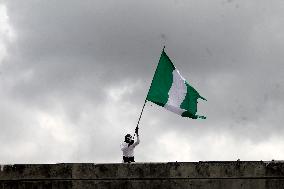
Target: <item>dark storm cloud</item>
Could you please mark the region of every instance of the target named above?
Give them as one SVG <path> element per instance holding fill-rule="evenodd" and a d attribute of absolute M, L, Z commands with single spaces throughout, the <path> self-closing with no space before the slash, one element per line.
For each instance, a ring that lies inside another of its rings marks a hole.
<path fill-rule="evenodd" d="M 194 160 L 207 158 L 201 150 L 203 145 L 209 144 L 220 136 L 230 145 L 237 147 L 244 141 L 249 141 L 257 145 L 269 138 L 283 134 L 282 122 L 284 89 L 283 88 L 283 50 L 284 46 L 282 1 L 254 1 L 245 2 L 236 0 L 220 1 L 134 1 L 130 0 L 118 1 L 22 1 L 11 0 L 4 1 L 9 19 L 9 23 L 17 37 L 13 42 L 5 43 L 7 55 L 0 65 L 2 91 L 0 94 L 6 105 L 0 109 L 5 118 L 0 118 L 5 127 L 1 133 L 9 141 L 13 138 L 19 138 L 14 142 L 29 141 L 28 146 L 32 155 L 28 157 L 22 155 L 26 161 L 115 161 L 120 158 L 119 143 L 124 134 L 133 130 L 159 58 L 162 47 L 166 44 L 166 51 L 182 74 L 201 94 L 207 98 L 209 102 L 199 101 L 200 114 L 208 116 L 207 120 L 190 120 L 181 118 L 158 107 L 147 105 L 141 124 L 143 131 L 144 147 L 138 151 L 142 161 L 151 161 L 152 157 L 146 152 L 161 147 L 155 154 L 157 159 L 166 160 L 180 157 L 168 155 L 168 159 L 164 158 L 167 144 L 166 139 L 175 141 L 177 145 L 183 142 L 188 142 L 191 148 L 199 146 L 189 152 L 196 153 Z M 49 149 L 54 148 L 58 151 L 70 144 L 72 148 L 65 151 L 66 159 L 55 152 L 48 157 L 36 155 L 39 150 L 46 155 Z M 39 138 L 27 140 L 30 131 L 36 129 Z M 22 136 L 15 133 L 21 125 L 26 126 L 26 130 L 21 130 Z M 216 159 L 218 152 L 213 149 L 208 156 Z M 230 150 L 225 158 L 233 158 Z M 235 153 L 241 156 L 250 150 L 240 152 Z M 13 143 L 7 142 L 7 149 Z M 23 111 L 27 111 L 24 115 L 18 116 Z M 256 158 L 252 154 L 246 158 Z M 105 147 L 100 145 L 105 140 Z M 270 142 L 267 148 L 275 143 Z M 1 146 L 6 143 L 2 139 Z M 43 141 L 37 144 L 41 137 Z M 64 139 L 60 140 L 60 133 Z M 174 148 L 169 145 L 168 150 Z"/>

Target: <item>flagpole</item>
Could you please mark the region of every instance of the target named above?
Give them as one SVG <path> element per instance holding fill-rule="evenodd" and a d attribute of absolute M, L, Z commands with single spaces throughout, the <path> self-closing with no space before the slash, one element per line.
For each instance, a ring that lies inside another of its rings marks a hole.
<path fill-rule="evenodd" d="M 136 128 L 138 128 L 146 104 L 147 102 L 147 96 L 145 100 L 139 117 Z M 165 48 L 165 45 L 163 46 L 163 50 L 162 51 L 164 51 Z M 151 87 L 152 84 L 152 81 L 150 87 Z M 153 80 L 152 80 L 153 81 Z M 135 135 L 135 134 L 134 135 Z"/>
<path fill-rule="evenodd" d="M 145 99 L 142 110 L 139 117 L 137 124 L 136 128 L 137 126 L 138 128 L 140 121 L 140 120 L 142 116 L 144 110 L 145 104 L 146 106 L 147 99 Z"/>

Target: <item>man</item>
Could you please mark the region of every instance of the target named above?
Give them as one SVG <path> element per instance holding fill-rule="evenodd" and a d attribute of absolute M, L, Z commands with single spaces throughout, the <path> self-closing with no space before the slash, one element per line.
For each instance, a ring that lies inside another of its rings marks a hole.
<path fill-rule="evenodd" d="M 133 141 L 135 140 L 133 140 L 131 135 L 129 134 L 128 133 L 125 137 L 125 141 L 121 144 L 121 149 L 123 153 L 123 161 L 124 163 L 128 163 L 135 162 L 134 157 L 134 149 L 140 142 L 138 131 L 138 127 L 136 127 L 135 131 L 137 138 L 136 142 Z"/>

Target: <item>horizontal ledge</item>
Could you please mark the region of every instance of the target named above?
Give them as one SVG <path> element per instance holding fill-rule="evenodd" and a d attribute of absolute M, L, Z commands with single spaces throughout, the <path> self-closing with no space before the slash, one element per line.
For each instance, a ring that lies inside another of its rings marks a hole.
<path fill-rule="evenodd" d="M 238 180 L 245 179 L 250 179 L 254 180 L 254 179 L 258 180 L 269 179 L 284 179 L 284 177 L 283 176 L 277 177 L 278 176 L 274 176 L 272 177 L 175 177 L 177 178 L 169 177 L 164 177 L 144 178 L 135 177 L 131 178 L 84 178 L 72 178 L 68 179 L 51 178 L 47 178 L 27 179 L 0 179 L 0 182 L 29 182 L 48 181 L 94 181 L 102 181 L 121 180 L 235 180 L 240 179 Z"/>

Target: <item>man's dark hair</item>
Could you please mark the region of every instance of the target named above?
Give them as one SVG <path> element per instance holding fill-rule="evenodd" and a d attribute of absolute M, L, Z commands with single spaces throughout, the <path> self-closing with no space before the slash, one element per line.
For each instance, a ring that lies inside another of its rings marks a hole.
<path fill-rule="evenodd" d="M 132 135 L 129 134 L 125 135 L 125 142 L 127 142 L 129 137 L 132 137 L 130 136 Z"/>

